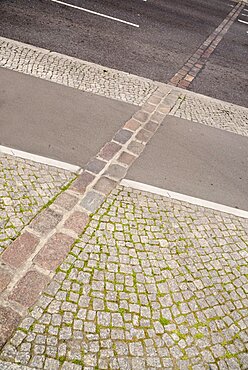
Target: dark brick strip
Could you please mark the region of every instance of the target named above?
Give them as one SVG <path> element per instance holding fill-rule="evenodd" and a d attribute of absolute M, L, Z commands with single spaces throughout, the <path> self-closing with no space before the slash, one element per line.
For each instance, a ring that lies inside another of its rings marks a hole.
<path fill-rule="evenodd" d="M 6 250 L 0 258 L 0 347 L 6 343 L 19 321 L 26 313 L 28 308 L 32 306 L 53 276 L 56 269 L 66 256 L 74 242 L 87 226 L 91 214 L 95 213 L 112 189 L 124 178 L 128 169 L 139 156 L 165 117 L 174 106 L 181 92 L 173 92 L 171 87 L 161 85 L 153 94 L 139 111 L 127 122 L 123 126 L 113 137 L 86 166 L 73 183 L 61 194 L 27 226 L 23 230 L 21 234 Z M 10 319 L 6 321 L 6 313 Z"/>
<path fill-rule="evenodd" d="M 198 74 L 202 70 L 204 66 L 215 49 L 235 20 L 239 15 L 245 5 L 244 3 L 238 3 L 231 11 L 228 15 L 209 37 L 205 41 L 189 59 L 183 67 L 170 79 L 169 84 L 175 86 L 185 89 L 187 89 Z"/>

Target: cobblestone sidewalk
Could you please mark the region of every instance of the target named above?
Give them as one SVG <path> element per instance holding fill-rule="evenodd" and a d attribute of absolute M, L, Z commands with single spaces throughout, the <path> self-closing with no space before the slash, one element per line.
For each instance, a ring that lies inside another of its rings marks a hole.
<path fill-rule="evenodd" d="M 136 76 L 123 72 L 107 68 L 91 63 L 36 47 L 0 37 L 0 67 L 2 67 L 27 74 L 88 92 L 90 92 L 136 105 L 142 105 L 157 88 L 157 84 L 153 81 Z"/>
<path fill-rule="evenodd" d="M 0 153 L 0 253 L 17 237 L 20 232 L 40 210 L 44 206 L 57 194 L 59 193 L 62 187 L 68 184 L 71 180 L 75 178 L 75 175 L 67 171 L 41 164 Z"/>
<path fill-rule="evenodd" d="M 1 358 L 11 362 L 14 369 L 26 370 L 30 368 L 74 370 L 86 369 L 169 369 L 248 370 L 248 265 L 248 221 L 243 219 L 154 195 L 118 187 L 107 198 L 102 207 L 95 213 L 102 201 L 125 175 L 127 169 L 143 149 L 173 106 L 171 114 L 247 136 L 248 110 L 164 85 L 160 86 L 144 105 L 114 136 L 89 163 L 72 186 L 57 198 L 13 244 L 1 255 L 1 261 L 11 261 L 11 283 L 5 281 L 7 288 L 2 295 L 0 345 L 5 343 L 21 318 L 25 317 L 1 353 Z M 110 70 L 41 49 L 0 38 L 1 66 L 77 88 L 140 105 L 156 90 L 154 83 L 121 72 Z M 0 176 L 0 190 L 6 199 L 3 208 L 0 202 L 0 221 L 8 230 L 5 248 L 16 236 L 26 223 L 75 176 L 67 172 L 2 155 L 2 179 Z M 53 276 L 53 280 L 26 317 L 27 308 L 31 306 Z M 23 245 L 22 267 L 13 263 L 12 257 L 19 259 Z M 85 233 L 77 240 L 89 219 L 90 221 Z M 35 246 L 29 245 L 27 238 L 35 239 Z M 9 365 L 0 362 L 0 368 L 9 369 Z M 66 259 L 58 269 L 54 272 L 66 255 Z M 10 213 L 1 214 L 3 209 Z M 14 228 L 17 234 L 10 234 Z M 72 250 L 67 254 L 73 242 Z"/>
<path fill-rule="evenodd" d="M 248 109 L 235 105 L 195 94 L 189 93 L 182 93 L 179 97 L 177 102 L 170 113 L 172 115 L 189 120 L 205 124 L 217 128 L 225 130 L 248 137 Z"/>
<path fill-rule="evenodd" d="M 126 73 L 114 70 L 80 60 L 26 44 L 0 37 L 0 66 L 54 82 L 89 92 L 141 106 L 152 94 L 157 89 L 158 85 L 156 82 Z M 180 97 L 170 114 L 193 121 L 198 122 L 245 136 L 248 136 L 248 109 L 231 104 L 195 94 L 176 88 L 171 90 Z M 162 86 L 166 84 L 158 84 Z"/>
<path fill-rule="evenodd" d="M 2 352 L 1 358 L 39 369 L 136 369 L 213 369 L 246 370 L 248 362 L 248 269 L 247 265 L 248 251 L 248 224 L 247 220 L 162 197 L 119 186 L 107 199 L 92 219 L 85 233 L 75 244 L 64 262 L 58 269 L 53 281 L 22 323 Z"/>

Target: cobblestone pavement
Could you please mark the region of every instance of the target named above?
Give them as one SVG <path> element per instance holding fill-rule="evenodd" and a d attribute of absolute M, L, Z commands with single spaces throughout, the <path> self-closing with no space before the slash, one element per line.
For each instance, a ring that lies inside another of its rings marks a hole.
<path fill-rule="evenodd" d="M 11 362 L 6 362 L 0 361 L 0 369 L 3 370 L 29 370 L 33 368 L 31 368 L 26 366 L 15 364 L 9 363 Z"/>
<path fill-rule="evenodd" d="M 40 209 L 60 191 L 60 189 L 75 177 L 75 175 L 67 171 L 41 164 L 0 153 L 0 254 L 18 235 L 25 225 L 27 225 Z"/>
<path fill-rule="evenodd" d="M 119 100 L 136 105 L 142 105 L 157 88 L 155 82 L 123 72 L 107 68 L 94 64 L 46 50 L 0 37 L 0 67 L 6 68 L 44 79 L 88 92 L 90 92 L 110 98 Z"/>
<path fill-rule="evenodd" d="M 245 136 L 248 136 L 248 109 L 224 102 L 190 93 L 192 94 L 181 94 L 176 104 L 170 113 L 172 115 L 193 121 L 198 122 L 217 128 L 222 129 Z"/>
<path fill-rule="evenodd" d="M 58 269 L 53 280 L 2 351 L 0 358 L 36 368 L 76 370 L 83 369 L 191 369 L 195 370 L 210 369 L 247 369 L 248 363 L 248 269 L 247 265 L 248 249 L 248 225 L 247 220 L 162 197 L 119 186 L 114 190 L 94 216 L 84 234 L 75 244 L 62 265 Z"/>

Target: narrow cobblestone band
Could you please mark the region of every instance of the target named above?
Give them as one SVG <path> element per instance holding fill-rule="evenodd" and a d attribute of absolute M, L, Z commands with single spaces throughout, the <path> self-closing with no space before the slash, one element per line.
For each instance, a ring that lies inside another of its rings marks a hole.
<path fill-rule="evenodd" d="M 235 20 L 239 15 L 246 4 L 238 2 L 235 6 L 227 16 L 222 22 L 215 30 L 204 42 L 198 49 L 189 59 L 183 67 L 170 79 L 169 84 L 175 86 L 183 88 L 188 88 L 200 71 L 201 71 L 211 55 L 214 51 L 224 36 Z"/>
<path fill-rule="evenodd" d="M 6 249 L 0 258 L 0 262 L 3 267 L 2 273 L 3 291 L 0 296 L 5 314 L 13 318 L 12 323 L 16 323 L 25 315 L 27 308 L 33 304 L 47 283 L 52 277 L 56 269 L 66 256 L 75 241 L 87 225 L 91 216 L 100 206 L 111 190 L 115 188 L 120 180 L 124 178 L 129 167 L 142 152 L 144 148 L 156 131 L 167 114 L 173 114 L 187 118 L 190 111 L 193 115 L 193 120 L 199 121 L 208 114 L 208 118 L 204 123 L 210 125 L 217 124 L 220 128 L 238 133 L 242 135 L 247 134 L 248 120 L 248 110 L 240 107 L 196 95 L 194 101 L 192 92 L 182 96 L 182 90 L 173 88 L 167 85 L 161 85 L 140 109 L 114 136 L 87 165 L 85 169 L 70 186 L 53 200 L 50 205 L 35 217 L 33 221 L 22 230 L 20 236 L 10 245 Z M 223 112 L 223 106 L 233 113 L 227 116 Z M 216 120 L 216 113 L 219 118 L 219 124 Z"/>
<path fill-rule="evenodd" d="M 176 102 L 178 97 L 178 92 L 172 93 L 170 87 L 160 87 L 147 101 L 139 111 L 135 113 L 132 119 L 128 121 L 100 151 L 88 164 L 85 169 L 67 189 L 58 196 L 54 202 L 37 215 L 31 223 L 22 230 L 21 234 L 4 252 L 0 258 L 0 264 L 5 267 L 2 272 L 8 277 L 4 279 L 5 286 L 0 296 L 2 308 L 7 316 L 12 317 L 14 322 L 18 322 L 21 316 L 25 315 L 26 311 L 35 301 L 53 275 L 56 269 L 66 256 L 72 245 L 87 225 L 91 216 L 100 206 L 110 192 L 126 174 L 128 168 L 141 153 L 145 146 Z"/>
<path fill-rule="evenodd" d="M 158 84 L 150 80 L 123 72 L 105 67 L 92 63 L 44 49 L 12 40 L 0 37 L 0 66 L 12 70 L 20 72 L 67 86 L 88 92 L 140 106 L 147 100 L 156 89 Z"/>

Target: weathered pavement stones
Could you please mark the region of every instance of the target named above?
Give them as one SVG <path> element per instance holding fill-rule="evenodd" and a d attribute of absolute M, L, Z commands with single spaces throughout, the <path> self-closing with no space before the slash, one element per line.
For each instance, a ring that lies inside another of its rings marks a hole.
<path fill-rule="evenodd" d="M 9 363 L 11 362 L 6 362 L 0 361 L 0 369 L 3 370 L 29 370 L 32 368 L 25 366 L 20 365 Z"/>
<path fill-rule="evenodd" d="M 11 307 L 24 318 L 28 308 L 35 303 L 47 284 L 52 278 L 55 272 L 86 227 L 89 220 L 121 178 L 125 175 L 128 167 L 138 155 L 132 152 L 138 147 L 139 154 L 144 147 L 136 137 L 138 132 L 155 112 L 166 105 L 165 101 L 169 98 L 171 105 L 175 103 L 177 95 L 170 95 L 171 88 L 161 87 L 153 94 L 153 98 L 158 98 L 156 104 L 150 103 L 153 107 L 148 114 L 141 109 L 140 115 L 136 115 L 136 131 L 133 126 L 119 131 L 120 136 L 116 136 L 102 148 L 96 156 L 90 160 L 86 170 L 81 169 L 76 179 L 72 181 L 76 176 L 72 174 L 70 182 L 63 188 L 61 193 L 55 199 L 48 199 L 49 203 L 41 211 L 26 227 L 22 234 L 16 238 L 15 243 L 6 249 L 5 259 L 0 260 L 2 269 L 1 274 L 3 281 L 1 285 L 1 302 L 3 306 Z M 37 367 L 43 366 L 38 352 L 29 365 Z M 45 368 L 56 367 L 53 359 L 49 359 L 44 363 Z M 3 343 L 7 341 L 12 332 L 7 330 Z M 76 367 L 76 363 L 69 365 L 65 361 L 63 368 Z M 17 262 L 15 252 L 20 255 L 23 250 L 23 256 Z M 126 163 L 119 161 L 123 153 L 125 155 Z M 44 179 L 42 185 L 45 189 L 48 185 Z M 133 144 L 133 151 L 129 152 L 128 147 Z M 61 334 L 61 339 L 67 334 Z M 74 308 L 69 306 L 73 313 Z M 76 299 L 71 293 L 72 299 Z M 23 356 L 27 359 L 27 353 Z M 26 237 L 26 243 L 23 242 Z"/>
<path fill-rule="evenodd" d="M 248 362 L 248 310 L 248 270 L 247 266 L 248 248 L 248 220 L 163 197 L 119 186 L 111 194 L 92 218 L 85 232 L 60 266 L 52 282 L 24 320 L 2 351 L 1 358 L 35 368 L 74 369 L 148 369 L 152 368 L 175 369 L 245 369 Z"/>
<path fill-rule="evenodd" d="M 182 93 L 179 97 L 175 105 L 169 114 L 192 121 L 198 122 L 204 124 L 238 134 L 244 136 L 248 136 L 248 109 L 228 103 L 202 96 L 190 93 Z"/>
<path fill-rule="evenodd" d="M 0 347 L 1 347 L 5 344 L 6 340 L 9 336 L 16 328 L 19 322 L 21 317 L 16 312 L 9 308 L 0 306 Z"/>
<path fill-rule="evenodd" d="M 0 67 L 3 67 L 57 83 L 88 92 L 129 103 L 141 106 L 157 88 L 157 84 L 153 81 L 116 70 L 111 69 L 54 52 L 29 45 L 1 37 L 0 40 Z"/>
<path fill-rule="evenodd" d="M 64 170 L 26 160 L 5 154 L 0 153 L 0 254 L 4 251 L 9 244 L 17 237 L 20 232 L 46 204 L 55 196 L 60 192 L 62 187 L 75 178 L 74 174 Z M 48 214 L 49 220 L 46 227 L 52 227 L 54 222 L 52 215 Z"/>
<path fill-rule="evenodd" d="M 72 185 L 69 191 L 59 195 L 52 207 L 31 223 L 31 229 L 40 236 L 51 233 L 62 220 L 62 209 L 70 212 L 81 199 L 80 204 L 63 224 L 63 228 L 48 240 L 34 260 L 37 268 L 25 274 L 11 297 L 13 301 L 27 307 L 34 303 L 48 280 L 43 273 L 57 269 L 56 275 L 44 293 L 22 322 L 1 353 L 2 358 L 22 364 L 21 370 L 25 367 L 51 369 L 148 369 L 152 368 L 185 369 L 245 369 L 247 358 L 247 243 L 247 221 L 157 196 L 118 187 L 99 208 L 106 196 L 124 175 L 127 168 L 142 151 L 164 117 L 170 110 L 181 92 L 174 89 L 163 103 L 164 95 L 162 86 L 125 125 L 88 165 L 86 169 Z M 195 98 L 186 92 L 180 97 L 171 113 L 176 115 L 191 114 L 190 118 L 210 125 L 213 118 L 222 128 L 245 134 L 247 120 L 247 111 L 224 104 L 224 109 L 230 109 L 233 114 L 229 116 L 223 113 L 223 104 Z M 16 55 L 8 54 L 11 43 L 6 47 L 5 63 L 7 68 L 17 68 L 11 64 L 18 54 L 27 53 L 26 45 L 16 45 Z M 5 332 L 2 345 L 21 317 L 9 308 L 10 326 L 5 329 L 6 321 L 1 319 Z M 39 77 L 45 78 L 53 57 L 52 53 L 38 49 L 34 53 L 44 53 L 44 70 Z M 150 84 L 138 101 L 132 93 L 124 97 L 139 105 L 147 97 L 153 88 Z M 1 273 L 3 290 L 12 277 L 13 270 L 4 268 Z M 89 218 L 86 212 L 94 213 L 86 230 L 70 251 L 74 236 L 84 229 Z M 113 161 L 99 180 L 98 176 L 108 161 Z M 29 287 L 30 295 L 24 294 L 31 273 L 33 282 Z M 25 252 L 27 257 L 33 252 L 31 244 Z M 16 262 L 11 254 L 8 261 L 15 267 Z M 75 59 L 68 63 L 80 67 Z M 216 109 L 219 120 L 215 119 Z M 2 311 L 5 318 L 6 307 Z M 170 93 L 167 86 L 164 92 Z"/>

